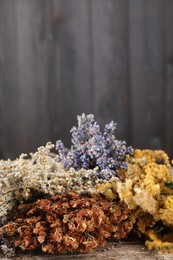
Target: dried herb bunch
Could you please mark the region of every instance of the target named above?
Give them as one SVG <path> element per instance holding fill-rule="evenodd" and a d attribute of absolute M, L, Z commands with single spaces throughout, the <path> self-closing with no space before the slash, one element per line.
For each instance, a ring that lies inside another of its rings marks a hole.
<path fill-rule="evenodd" d="M 11 246 L 24 251 L 29 250 L 29 251 L 38 250 L 50 253 L 83 252 L 87 252 L 91 251 L 99 245 L 104 245 L 109 238 L 112 237 L 116 240 L 125 237 L 132 230 L 135 219 L 135 211 L 128 209 L 125 205 L 119 204 L 115 201 L 111 202 L 99 195 L 80 195 L 74 191 L 70 191 L 62 195 L 53 196 L 46 199 L 41 199 L 33 203 L 18 205 L 18 213 L 14 215 L 13 220 L 0 228 L 0 235 L 10 239 Z"/>
<path fill-rule="evenodd" d="M 126 159 L 127 155 L 133 155 L 133 147 L 126 147 L 126 142 L 117 140 L 114 133 L 115 133 L 116 125 L 113 121 L 106 125 L 105 126 L 103 135 L 100 130 L 100 126 L 94 121 L 94 115 L 90 114 L 88 115 L 83 114 L 77 117 L 78 121 L 78 127 L 74 127 L 71 129 L 72 137 L 72 145 L 70 150 L 66 149 L 63 144 L 61 140 L 56 141 L 56 149 L 59 156 L 58 161 L 63 163 L 66 169 L 72 167 L 78 170 L 82 168 L 87 169 L 93 169 L 98 166 L 97 177 L 98 178 L 104 179 L 108 180 L 114 176 L 118 176 L 117 171 L 119 169 L 127 169 L 127 164 Z"/>
<path fill-rule="evenodd" d="M 3 160 L 0 161 L 0 219 L 7 215 L 12 209 L 16 204 L 17 201 L 21 202 L 33 199 L 33 197 L 41 198 L 42 197 L 65 193 L 69 190 L 75 190 L 79 193 L 88 192 L 99 192 L 92 188 L 96 186 L 94 185 L 102 184 L 107 181 L 102 179 L 97 178 L 97 168 L 89 170 L 81 169 L 77 172 L 74 168 L 70 168 L 68 171 L 64 169 L 63 163 L 57 163 L 57 156 L 51 154 L 51 150 L 54 146 L 52 143 L 48 142 L 45 147 L 39 147 L 37 152 L 30 154 L 30 159 L 27 154 L 23 154 L 14 161 L 10 160 L 5 161 Z"/>
<path fill-rule="evenodd" d="M 167 250 L 171 251 L 173 247 L 173 178 L 171 174 L 170 167 L 171 167 L 168 155 L 164 151 L 158 150 L 153 151 L 151 150 L 144 150 L 136 149 L 133 157 L 129 157 L 128 170 L 126 171 L 119 171 L 120 175 L 119 179 L 116 182 L 112 180 L 105 184 L 98 185 L 96 188 L 104 193 L 106 197 L 110 198 L 117 194 L 121 201 L 125 202 L 129 209 L 139 208 L 139 213 L 134 229 L 135 229 L 139 236 L 146 235 L 146 244 L 149 249 L 159 249 L 164 251 Z"/>
<path fill-rule="evenodd" d="M 50 142 L 44 147 L 40 147 L 36 153 L 31 153 L 30 158 L 24 154 L 15 160 L 0 161 L 0 237 L 9 240 L 12 247 L 25 251 L 39 250 L 43 252 L 53 253 L 80 252 L 90 251 L 99 245 L 104 245 L 109 238 L 119 239 L 125 237 L 133 228 L 139 237 L 145 236 L 148 249 L 156 249 L 173 251 L 173 178 L 171 174 L 169 157 L 164 151 L 158 150 L 153 151 L 148 149 L 142 150 L 138 149 L 134 150 L 130 147 L 126 147 L 126 142 L 116 140 L 114 133 L 116 128 L 114 121 L 107 125 L 102 134 L 99 126 L 94 120 L 94 116 L 82 114 L 78 119 L 78 127 L 72 127 L 72 145 L 70 149 L 66 149 L 60 139 L 56 144 L 57 155 L 51 154 L 51 150 L 55 146 Z M 16 214 L 11 210 L 19 204 Z M 4 250 L 9 248 L 3 243 Z"/>

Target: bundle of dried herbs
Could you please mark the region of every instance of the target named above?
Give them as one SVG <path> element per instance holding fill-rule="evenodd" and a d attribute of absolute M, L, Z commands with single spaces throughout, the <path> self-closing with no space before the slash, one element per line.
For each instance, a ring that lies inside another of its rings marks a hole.
<path fill-rule="evenodd" d="M 104 193 L 109 199 L 114 197 L 114 194 L 131 209 L 138 208 L 139 211 L 134 228 L 139 236 L 145 236 L 146 244 L 149 249 L 154 249 L 171 252 L 173 252 L 173 177 L 171 173 L 171 167 L 169 157 L 164 151 L 158 150 L 153 151 L 148 149 L 143 150 L 137 149 L 134 152 L 134 156 L 129 158 L 128 169 L 127 171 L 119 171 L 120 175 L 118 180 L 114 181 L 111 180 L 105 184 L 98 185 L 96 188 Z"/>
<path fill-rule="evenodd" d="M 27 154 L 23 154 L 14 161 L 10 160 L 5 161 L 3 160 L 0 161 L 0 219 L 9 214 L 9 213 L 15 206 L 17 202 L 21 202 L 29 200 L 36 198 L 42 198 L 46 196 L 51 196 L 64 193 L 70 190 L 75 190 L 79 193 L 87 192 L 94 193 L 98 192 L 94 187 L 99 184 L 106 183 L 106 180 L 101 179 L 97 177 L 97 168 L 89 170 L 83 169 L 77 171 L 73 168 L 71 168 L 67 171 L 64 167 L 62 163 L 57 163 L 57 155 L 52 155 L 51 150 L 54 146 L 52 143 L 48 142 L 45 147 L 40 147 L 35 153 L 31 153 L 30 158 Z"/>
<path fill-rule="evenodd" d="M 117 171 L 119 169 L 127 169 L 127 164 L 126 159 L 128 155 L 133 155 L 133 148 L 130 146 L 126 148 L 126 142 L 116 139 L 115 135 L 116 125 L 113 121 L 106 125 L 105 125 L 103 133 L 101 132 L 100 127 L 95 120 L 93 114 L 87 115 L 83 114 L 77 117 L 78 121 L 78 127 L 74 127 L 71 129 L 72 137 L 71 139 L 72 145 L 70 149 L 65 148 L 61 140 L 56 141 L 56 149 L 59 156 L 58 161 L 63 163 L 66 169 L 72 167 L 78 170 L 82 168 L 87 169 L 93 169 L 97 166 L 97 178 L 108 180 L 113 177 L 118 176 Z"/>
<path fill-rule="evenodd" d="M 123 238 L 132 230 L 135 219 L 135 211 L 128 209 L 125 205 L 117 203 L 115 200 L 111 202 L 99 195 L 80 195 L 72 190 L 67 193 L 51 197 L 46 199 L 41 199 L 33 203 L 23 204 L 19 204 L 17 212 L 8 223 L 0 228 L 0 236 L 9 239 L 11 247 L 17 248 L 24 251 L 31 251 L 36 250 L 49 253 L 84 252 L 90 252 L 99 245 L 104 245 L 108 239 L 112 237 L 116 240 Z"/>
<path fill-rule="evenodd" d="M 89 252 L 99 245 L 104 245 L 109 238 L 119 239 L 125 237 L 133 228 L 139 237 L 144 236 L 149 249 L 156 249 L 173 252 L 173 178 L 171 174 L 169 156 L 162 150 L 134 150 L 130 147 L 126 147 L 126 143 L 116 139 L 114 134 L 116 127 L 114 121 L 107 125 L 102 134 L 99 126 L 94 120 L 94 115 L 83 115 L 78 117 L 78 127 L 72 127 L 72 145 L 70 149 L 65 148 L 60 139 L 56 144 L 57 155 L 52 155 L 51 150 L 55 146 L 50 142 L 44 147 L 40 147 L 36 153 L 31 153 L 29 158 L 24 154 L 15 160 L 0 161 L 0 224 L 1 248 L 6 252 L 12 252 L 13 248 L 25 251 L 37 251 L 50 253 L 83 252 Z M 13 210 L 18 206 L 17 211 Z"/>

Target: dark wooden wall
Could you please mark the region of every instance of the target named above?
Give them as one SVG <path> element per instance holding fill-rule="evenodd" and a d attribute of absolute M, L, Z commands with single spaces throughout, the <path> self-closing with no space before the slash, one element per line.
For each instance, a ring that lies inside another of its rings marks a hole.
<path fill-rule="evenodd" d="M 76 124 L 76 116 L 84 113 L 94 113 L 96 120 L 101 126 L 113 120 L 118 123 L 117 132 L 117 137 L 125 140 L 134 147 L 164 149 L 173 157 L 173 0 L 0 0 L 0 150 L 1 158 L 14 158 L 22 152 L 34 151 L 38 146 L 43 145 L 49 140 L 53 142 L 60 138 L 69 146 L 70 136 L 69 132 L 72 126 Z"/>

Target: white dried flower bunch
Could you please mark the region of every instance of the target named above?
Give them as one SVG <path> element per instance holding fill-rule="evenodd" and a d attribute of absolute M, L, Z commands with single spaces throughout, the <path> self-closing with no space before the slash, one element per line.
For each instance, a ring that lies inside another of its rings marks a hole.
<path fill-rule="evenodd" d="M 15 160 L 0 160 L 0 219 L 7 215 L 10 210 L 16 205 L 16 202 L 22 202 L 33 198 L 33 196 L 45 196 L 43 195 L 49 196 L 63 193 L 69 190 L 74 190 L 79 193 L 90 192 L 99 192 L 92 188 L 96 185 L 105 183 L 107 181 L 94 177 L 96 176 L 97 168 L 90 170 L 82 169 L 78 171 L 72 168 L 65 170 L 63 164 L 57 162 L 57 156 L 51 153 L 51 149 L 55 146 L 50 142 L 48 142 L 45 147 L 39 147 L 36 153 L 30 153 L 30 159 L 27 154 L 21 154 L 20 157 Z"/>

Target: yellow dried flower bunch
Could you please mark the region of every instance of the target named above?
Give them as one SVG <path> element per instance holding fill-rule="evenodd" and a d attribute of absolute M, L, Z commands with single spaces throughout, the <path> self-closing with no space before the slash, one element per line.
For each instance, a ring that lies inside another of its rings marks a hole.
<path fill-rule="evenodd" d="M 158 150 L 154 151 L 147 149 L 143 150 L 137 149 L 134 152 L 134 156 L 128 158 L 128 167 L 127 171 L 121 170 L 119 171 L 120 177 L 117 181 L 111 180 L 106 184 L 99 185 L 95 188 L 106 195 L 109 199 L 118 196 L 120 200 L 126 203 L 131 210 L 137 208 L 139 212 L 136 223 L 136 227 L 134 228 L 139 236 L 146 235 L 146 244 L 149 249 L 171 250 L 173 247 L 173 226 L 173 189 L 171 188 L 173 181 L 170 168 L 171 168 L 168 155 L 164 151 Z M 108 189 L 110 194 L 107 195 Z"/>
<path fill-rule="evenodd" d="M 145 212 L 156 213 L 158 208 L 158 198 L 164 193 L 168 193 L 172 194 L 172 190 L 168 188 L 165 184 L 166 183 L 173 180 L 171 176 L 169 159 L 167 155 L 164 151 L 141 150 L 137 149 L 139 150 L 135 150 L 134 157 L 130 157 L 127 171 L 121 170 L 119 171 L 120 177 L 116 181 L 111 179 L 108 183 L 96 186 L 96 189 L 105 193 L 107 190 L 107 186 L 112 192 L 112 198 L 115 196 L 114 193 L 117 193 L 121 200 L 125 202 L 130 208 L 134 208 L 137 206 L 141 207 Z M 159 164 L 162 162 L 164 164 Z M 103 189 L 105 185 L 105 190 Z"/>
<path fill-rule="evenodd" d="M 169 157 L 163 150 L 158 150 L 142 149 L 144 150 L 139 149 L 135 149 L 134 154 L 134 156 L 130 158 L 131 162 L 138 164 L 136 163 L 139 163 L 142 167 L 142 165 L 147 164 L 153 162 L 157 163 L 158 164 L 163 164 L 167 166 L 169 168 L 171 167 Z"/>
<path fill-rule="evenodd" d="M 173 227 L 173 196 L 167 196 L 165 203 L 164 202 L 164 207 L 159 210 L 159 214 L 160 218 L 163 222 L 164 224 L 169 226 L 172 227 Z"/>
<path fill-rule="evenodd" d="M 157 235 L 157 234 L 154 230 L 150 230 L 146 232 L 148 239 L 145 244 L 151 250 L 156 249 L 162 251 L 162 253 L 166 253 L 167 251 L 171 253 L 173 253 L 173 233 L 171 233 L 161 236 Z"/>

